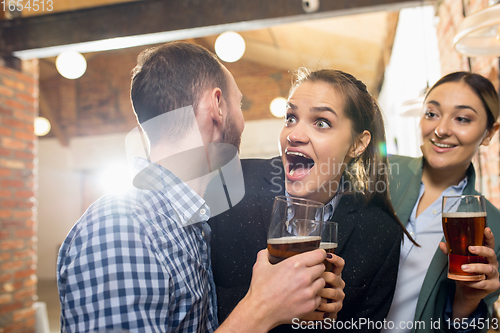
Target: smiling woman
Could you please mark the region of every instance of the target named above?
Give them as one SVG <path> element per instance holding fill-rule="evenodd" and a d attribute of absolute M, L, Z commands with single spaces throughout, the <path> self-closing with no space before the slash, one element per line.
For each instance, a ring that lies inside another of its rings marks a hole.
<path fill-rule="evenodd" d="M 393 303 L 387 319 L 394 322 L 413 321 L 425 322 L 427 328 L 435 319 L 448 326 L 440 329 L 465 329 L 474 322 L 489 322 L 493 303 L 498 298 L 500 285 L 497 260 L 500 256 L 500 246 L 495 244 L 494 235 L 500 234 L 500 211 L 487 201 L 487 225 L 484 245 L 468 249 L 475 255 L 480 255 L 488 260 L 485 264 L 464 265 L 460 268 L 468 273 L 486 274 L 486 279 L 479 282 L 454 282 L 447 279 L 447 263 L 445 245 L 442 241 L 442 196 L 455 195 L 479 195 L 475 188 L 475 172 L 471 161 L 481 145 L 487 146 L 500 125 L 497 121 L 500 108 L 500 101 L 492 83 L 480 75 L 467 72 L 455 72 L 442 77 L 429 91 L 425 99 L 421 121 L 422 149 L 423 157 L 417 159 L 399 156 L 389 158 L 391 166 L 397 166 L 398 174 L 393 174 L 390 191 L 392 201 L 398 216 L 421 246 L 417 248 L 408 242 L 402 244 L 399 275 Z M 420 331 L 407 329 L 400 332 Z"/>

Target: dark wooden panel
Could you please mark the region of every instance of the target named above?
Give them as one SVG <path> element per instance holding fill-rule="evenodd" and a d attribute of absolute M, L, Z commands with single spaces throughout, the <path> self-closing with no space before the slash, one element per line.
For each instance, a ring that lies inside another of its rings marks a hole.
<path fill-rule="evenodd" d="M 252 24 L 256 27 L 256 23 L 268 20 L 284 19 L 290 21 L 318 17 L 358 13 L 379 10 L 398 10 L 405 7 L 422 5 L 423 0 L 321 0 L 318 12 L 307 15 L 302 8 L 302 0 L 162 0 L 146 0 L 144 1 L 130 2 L 69 12 L 65 12 L 0 21 L 0 51 L 3 56 L 16 51 L 26 50 L 100 40 L 109 38 L 140 35 L 152 33 L 214 26 L 239 22 L 248 22 L 247 29 L 253 29 Z"/>

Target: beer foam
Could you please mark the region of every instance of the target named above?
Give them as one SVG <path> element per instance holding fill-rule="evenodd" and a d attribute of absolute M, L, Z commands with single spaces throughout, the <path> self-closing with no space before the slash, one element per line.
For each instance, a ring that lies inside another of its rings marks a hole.
<path fill-rule="evenodd" d="M 334 249 L 338 247 L 338 243 L 331 243 L 321 242 L 320 245 L 320 249 L 326 249 L 324 250 L 330 249 Z"/>
<path fill-rule="evenodd" d="M 287 244 L 294 243 L 309 242 L 321 240 L 321 236 L 286 236 L 288 237 L 284 237 L 268 239 L 267 243 L 276 245 L 277 244 Z"/>
<path fill-rule="evenodd" d="M 465 218 L 482 217 L 486 217 L 488 213 L 484 212 L 453 212 L 451 213 L 443 213 L 442 216 L 444 218 Z"/>

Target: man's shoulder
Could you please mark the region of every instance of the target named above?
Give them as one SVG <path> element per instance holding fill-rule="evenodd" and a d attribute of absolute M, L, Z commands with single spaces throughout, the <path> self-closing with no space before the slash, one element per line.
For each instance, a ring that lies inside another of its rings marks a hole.
<path fill-rule="evenodd" d="M 132 220 L 138 222 L 140 214 L 137 213 L 137 191 L 132 191 L 125 194 L 107 194 L 100 198 L 92 204 L 87 209 L 78 220 L 73 227 L 68 237 L 74 237 L 102 232 L 102 230 L 123 224 L 129 227 L 137 227 L 136 223 L 131 223 Z"/>
<path fill-rule="evenodd" d="M 113 193 L 104 195 L 92 204 L 89 207 L 82 216 L 81 219 L 91 219 L 100 218 L 111 215 L 125 216 L 130 215 L 134 212 L 136 206 L 138 201 L 138 193 L 136 190 L 120 194 L 115 194 Z"/>

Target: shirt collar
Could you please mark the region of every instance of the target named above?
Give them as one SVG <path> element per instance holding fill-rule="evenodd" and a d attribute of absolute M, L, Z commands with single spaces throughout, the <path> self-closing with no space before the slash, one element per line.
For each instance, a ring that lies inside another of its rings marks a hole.
<path fill-rule="evenodd" d="M 197 193 L 171 172 L 160 165 L 151 162 L 143 158 L 136 157 L 134 161 L 134 167 L 136 174 L 133 181 L 134 186 L 138 189 L 151 192 L 149 197 L 145 192 L 144 198 L 148 201 L 154 196 L 158 204 L 150 202 L 149 206 L 160 213 L 166 214 L 169 207 L 173 209 L 178 218 L 177 222 L 182 226 L 186 226 L 192 224 L 200 222 L 206 222 L 210 216 L 210 209 L 203 198 L 200 197 Z"/>
<path fill-rule="evenodd" d="M 328 221 L 333 215 L 333 213 L 338 205 L 339 201 L 343 194 L 339 192 L 337 192 L 337 193 L 324 207 L 324 214 L 323 219 L 324 221 Z M 288 192 L 285 189 L 285 194 L 286 196 L 290 196 Z"/>

